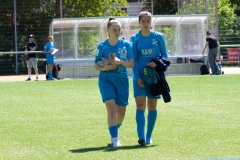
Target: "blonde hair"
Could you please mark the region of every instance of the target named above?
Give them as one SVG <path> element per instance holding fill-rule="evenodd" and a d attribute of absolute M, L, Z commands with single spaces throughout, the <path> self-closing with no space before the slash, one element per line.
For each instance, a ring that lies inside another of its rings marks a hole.
<path fill-rule="evenodd" d="M 49 39 L 50 37 L 53 41 L 53 36 L 48 36 L 47 40 L 49 43 Z"/>

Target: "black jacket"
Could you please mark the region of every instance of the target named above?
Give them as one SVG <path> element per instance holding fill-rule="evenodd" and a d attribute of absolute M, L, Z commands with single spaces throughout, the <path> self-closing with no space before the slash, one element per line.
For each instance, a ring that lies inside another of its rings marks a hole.
<path fill-rule="evenodd" d="M 165 78 L 165 73 L 164 73 L 168 68 L 170 65 L 170 61 L 165 60 L 162 56 L 158 56 L 158 57 L 152 59 L 151 62 L 154 62 L 158 65 L 155 67 L 155 71 L 158 73 L 159 77 L 158 82 L 155 84 L 152 83 L 150 86 L 150 94 L 154 96 L 162 95 L 163 98 L 165 103 L 167 103 L 171 101 L 170 90 L 169 86 Z"/>

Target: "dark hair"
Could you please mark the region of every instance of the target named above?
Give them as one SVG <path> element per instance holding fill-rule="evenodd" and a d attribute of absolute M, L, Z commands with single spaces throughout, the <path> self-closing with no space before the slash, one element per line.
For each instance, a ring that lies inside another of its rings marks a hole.
<path fill-rule="evenodd" d="M 107 28 L 110 28 L 113 22 L 116 20 L 115 17 L 110 17 L 107 24 Z"/>
<path fill-rule="evenodd" d="M 207 35 L 211 35 L 211 32 L 209 31 L 206 32 Z"/>
<path fill-rule="evenodd" d="M 143 11 L 139 13 L 139 23 L 141 19 L 143 16 L 149 16 L 151 19 L 152 16 L 150 12 L 146 11 Z"/>

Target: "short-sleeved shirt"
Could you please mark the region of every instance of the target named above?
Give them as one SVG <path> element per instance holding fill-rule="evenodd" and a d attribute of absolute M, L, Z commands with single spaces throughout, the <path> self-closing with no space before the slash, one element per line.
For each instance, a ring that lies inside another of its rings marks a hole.
<path fill-rule="evenodd" d="M 51 43 L 49 42 L 47 42 L 44 47 L 44 51 L 50 51 L 55 48 L 55 46 L 52 41 Z M 49 53 L 47 54 L 46 55 L 47 63 L 50 64 L 52 64 L 53 66 L 54 62 L 54 54 Z"/>
<path fill-rule="evenodd" d="M 37 47 L 37 43 L 34 41 L 32 42 L 28 42 L 27 45 L 27 51 L 30 51 L 32 48 Z M 36 58 L 37 54 L 28 54 L 29 58 Z"/>
<path fill-rule="evenodd" d="M 55 45 L 51 42 L 52 43 L 48 42 L 45 44 L 44 51 L 51 51 L 54 47 L 55 49 Z"/>
<path fill-rule="evenodd" d="M 120 38 L 119 38 L 118 42 L 115 46 L 111 46 L 108 41 L 109 40 L 106 40 L 100 44 L 98 45 L 97 52 L 95 59 L 95 63 L 102 60 L 101 58 L 110 59 L 111 59 L 110 54 L 114 53 L 120 60 L 121 58 L 121 52 L 123 49 L 125 47 L 127 51 L 126 55 L 126 59 L 128 60 L 130 59 L 134 59 L 131 43 L 127 41 Z M 104 74 L 105 75 L 119 77 L 128 78 L 128 72 L 126 68 L 126 67 L 118 65 L 120 66 L 114 70 L 106 71 L 101 71 L 100 74 Z M 121 71 L 119 70 L 121 67 Z M 123 68 L 123 72 L 122 70 Z"/>
<path fill-rule="evenodd" d="M 212 49 L 218 47 L 217 40 L 215 37 L 211 36 L 210 36 L 206 38 L 206 41 L 208 41 L 209 49 Z"/>

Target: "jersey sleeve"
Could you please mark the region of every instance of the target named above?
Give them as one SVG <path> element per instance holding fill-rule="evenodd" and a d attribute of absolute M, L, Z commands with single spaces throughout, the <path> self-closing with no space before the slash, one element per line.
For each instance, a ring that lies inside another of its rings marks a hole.
<path fill-rule="evenodd" d="M 37 44 L 38 43 L 34 42 L 34 47 L 38 48 L 37 47 Z"/>
<path fill-rule="evenodd" d="M 140 78 L 139 72 L 138 67 L 139 69 L 138 64 L 138 60 L 137 51 L 137 47 L 136 34 L 134 35 L 130 38 L 130 42 L 132 43 L 132 48 L 134 59 L 134 64 L 135 64 L 133 68 L 133 78 L 137 80 L 138 79 Z"/>
<path fill-rule="evenodd" d="M 127 50 L 128 54 L 127 55 L 127 59 L 134 59 L 133 53 L 132 44 L 131 42 L 125 41 L 125 46 Z"/>
<path fill-rule="evenodd" d="M 99 44 L 97 48 L 94 62 L 97 63 L 99 61 L 101 61 L 101 58 L 103 54 L 103 44 Z"/>
<path fill-rule="evenodd" d="M 159 49 L 162 57 L 164 57 L 167 61 L 168 57 L 168 53 L 165 41 L 164 36 L 162 34 L 158 33 L 156 37 L 158 41 L 159 45 Z"/>
<path fill-rule="evenodd" d="M 27 46 L 27 51 L 28 51 L 32 50 L 30 48 L 30 43 L 28 41 Z"/>
<path fill-rule="evenodd" d="M 44 51 L 51 51 L 54 47 L 55 49 L 54 44 L 52 44 L 48 42 L 47 42 L 44 47 Z"/>
<path fill-rule="evenodd" d="M 44 47 L 44 51 L 48 51 L 48 43 L 46 43 Z"/>

